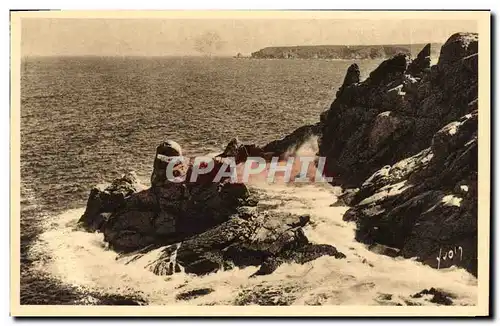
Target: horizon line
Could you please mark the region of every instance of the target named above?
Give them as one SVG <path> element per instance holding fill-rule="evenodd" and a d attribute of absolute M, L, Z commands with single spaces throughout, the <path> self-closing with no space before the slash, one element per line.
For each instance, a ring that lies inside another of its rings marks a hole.
<path fill-rule="evenodd" d="M 216 53 L 212 54 L 156 54 L 151 55 L 143 54 L 38 54 L 22 55 L 21 58 L 36 57 L 107 57 L 233 57 L 239 54 L 244 54 L 241 52 L 236 51 L 230 55 L 229 53 L 223 54 Z M 370 44 L 365 45 L 363 44 L 329 44 L 307 45 L 290 45 L 268 46 L 264 47 L 246 54 L 251 55 L 264 49 L 269 48 L 288 48 L 311 47 L 364 47 L 387 46 L 392 46 L 425 45 L 429 44 L 442 46 L 445 42 L 419 42 L 417 43 L 392 43 Z"/>

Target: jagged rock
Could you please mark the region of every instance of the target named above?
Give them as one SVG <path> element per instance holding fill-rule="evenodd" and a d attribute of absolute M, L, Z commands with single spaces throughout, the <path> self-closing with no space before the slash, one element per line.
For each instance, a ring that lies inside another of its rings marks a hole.
<path fill-rule="evenodd" d="M 478 33 L 456 33 L 451 36 L 445 43 L 441 48 L 439 60 L 437 65 L 439 68 L 446 69 L 447 66 L 453 64 L 462 59 L 471 55 L 478 53 Z"/>
<path fill-rule="evenodd" d="M 355 188 L 353 189 L 346 189 L 343 193 L 339 195 L 336 202 L 329 206 L 335 207 L 342 206 L 351 206 L 354 199 L 359 191 L 359 188 Z"/>
<path fill-rule="evenodd" d="M 227 145 L 224 151 L 219 155 L 222 157 L 236 157 L 238 154 L 239 150 L 242 145 L 238 139 L 239 138 L 233 138 Z"/>
<path fill-rule="evenodd" d="M 262 147 L 262 151 L 269 153 L 273 153 L 278 156 L 285 156 L 286 154 L 293 153 L 302 145 L 308 140 L 312 137 L 316 137 L 320 134 L 321 130 L 321 126 L 318 122 L 318 124 L 310 125 L 303 126 L 298 128 L 288 135 L 283 138 L 279 140 L 275 140 L 269 143 Z"/>
<path fill-rule="evenodd" d="M 460 34 L 449 37 L 447 48 L 441 50 L 442 62 L 440 66 L 432 66 L 429 72 L 425 67 L 430 48 L 426 46 L 411 64 L 405 54 L 400 54 L 381 63 L 366 80 L 343 87 L 327 112 L 321 114 L 322 127 L 319 143 L 319 155 L 326 158 L 325 175 L 333 178 L 333 184 L 351 188 L 359 187 L 365 180 L 382 166 L 391 165 L 405 158 L 411 157 L 429 146 L 433 136 L 444 125 L 459 118 L 472 111 L 471 103 L 477 98 L 477 47 L 474 43 L 475 34 Z M 458 49 L 453 56 L 451 53 L 454 48 Z"/>
<path fill-rule="evenodd" d="M 437 268 L 444 268 L 453 265 L 462 266 L 474 274 L 477 272 L 477 109 L 457 121 L 447 124 L 434 135 L 431 146 L 414 156 L 382 169 L 377 174 L 381 177 L 366 181 L 356 195 L 355 206 L 348 210 L 344 216 L 344 220 L 357 221 L 356 240 L 370 244 L 381 244 L 399 249 L 404 258 L 416 257 L 425 263 Z"/>
<path fill-rule="evenodd" d="M 220 161 L 214 160 L 214 168 L 211 173 L 203 174 L 195 180 L 191 181 L 193 168 L 190 164 L 180 163 L 176 166 L 177 176 L 185 177 L 183 182 L 175 182 L 167 180 L 165 171 L 161 169 L 166 167 L 166 163 L 160 155 L 170 157 L 182 155 L 180 146 L 172 142 L 161 143 L 157 150 L 153 175 L 153 184 L 151 188 L 145 189 L 139 185 L 133 175 L 127 175 L 114 181 L 111 185 L 104 189 L 94 188 L 90 194 L 86 211 L 80 220 L 80 224 L 90 231 L 101 231 L 111 248 L 119 252 L 129 252 L 151 245 L 161 245 L 170 244 L 195 234 L 201 233 L 214 226 L 225 221 L 243 205 L 256 205 L 252 201 L 247 187 L 243 184 L 231 181 L 229 177 L 223 177 L 219 182 L 214 182 L 214 178 L 224 163 Z"/>
<path fill-rule="evenodd" d="M 343 85 L 344 86 L 349 86 L 353 84 L 358 83 L 360 80 L 360 70 L 358 65 L 354 63 L 348 68 L 347 73 L 344 80 Z"/>
<path fill-rule="evenodd" d="M 283 262 L 294 262 L 302 264 L 324 255 L 332 256 L 336 258 L 345 258 L 345 255 L 337 251 L 333 246 L 312 244 L 308 240 L 300 226 L 289 226 L 303 224 L 299 216 L 285 214 L 269 216 L 264 212 L 252 214 L 251 218 L 247 217 L 243 218 L 237 214 L 233 216 L 227 221 L 203 233 L 177 244 L 161 248 L 162 252 L 157 259 L 149 267 L 153 272 L 168 275 L 174 273 L 177 265 L 185 272 L 200 275 L 231 268 L 235 266 L 241 267 L 262 265 L 254 275 L 263 275 L 271 273 Z"/>
<path fill-rule="evenodd" d="M 132 260 L 154 250 L 159 253 L 158 258 L 149 265 L 149 269 L 160 276 L 182 271 L 200 275 L 235 266 L 262 266 L 264 271 L 266 262 L 296 262 L 301 264 L 325 255 L 341 258 L 346 257 L 331 245 L 311 244 L 301 229 L 311 221 L 308 215 L 277 214 L 270 216 L 268 212 L 256 210 L 257 201 L 245 184 L 224 177 L 220 180 L 214 179 L 220 169 L 224 167 L 224 155 L 239 155 L 242 148 L 253 149 L 251 145 L 241 145 L 235 138 L 227 147 L 224 153 L 213 159 L 214 169 L 196 179 L 192 178 L 194 169 L 189 163 L 178 162 L 176 168 L 178 180 L 170 180 L 164 170 L 169 159 L 183 154 L 180 146 L 173 142 L 164 142 L 157 147 L 151 188 L 145 189 L 137 185 L 133 174 L 122 177 L 103 190 L 92 190 L 87 209 L 80 222 L 88 230 L 102 232 L 110 248 L 120 253 L 122 257 L 132 257 Z M 255 147 L 259 154 L 264 152 L 259 148 Z"/>
<path fill-rule="evenodd" d="M 225 158 L 227 157 L 234 158 L 236 164 L 244 162 L 250 157 L 260 157 L 266 159 L 270 159 L 273 153 L 267 153 L 261 148 L 254 144 L 242 144 L 237 138 L 233 138 L 228 144 L 223 152 L 216 157 L 221 157 Z"/>
<path fill-rule="evenodd" d="M 416 58 L 412 61 L 408 67 L 407 72 L 411 75 L 417 77 L 422 77 L 424 73 L 430 69 L 431 61 L 431 43 L 425 45 L 423 49 L 419 52 Z"/>
<path fill-rule="evenodd" d="M 348 87 L 354 84 L 359 83 L 360 79 L 360 71 L 359 66 L 355 63 L 351 64 L 347 70 L 343 83 L 338 92 L 336 96 L 341 96 L 343 90 Z"/>
<path fill-rule="evenodd" d="M 410 61 L 408 55 L 403 53 L 400 53 L 391 58 L 384 61 L 373 71 L 371 72 L 367 81 L 368 83 L 373 84 L 386 85 L 387 83 L 396 81 L 401 79 L 402 80 L 404 73 L 408 67 Z"/>
<path fill-rule="evenodd" d="M 340 197 L 339 203 L 353 206 L 344 214 L 343 220 L 357 222 L 356 239 L 385 254 L 413 257 L 435 268 L 444 268 L 454 265 L 461 266 L 476 275 L 477 271 L 477 100 L 478 75 L 477 34 L 459 33 L 450 37 L 442 49 L 438 64 L 427 70 L 429 47 L 425 47 L 407 69 L 403 69 L 406 61 L 402 56 L 383 62 L 366 80 L 345 88 L 337 97 L 326 114 L 322 114 L 323 127 L 320 142 L 320 155 L 327 157 L 326 174 L 335 178 L 333 183 L 357 189 Z"/>
<path fill-rule="evenodd" d="M 126 198 L 143 188 L 137 179 L 136 173 L 132 171 L 127 173 L 120 178 L 115 180 L 110 185 L 99 185 L 93 188 L 90 192 L 85 212 L 79 220 L 78 224 L 82 226 L 91 232 L 99 231 L 108 219 L 110 215 L 110 213 L 119 208 L 124 203 Z"/>
<path fill-rule="evenodd" d="M 400 118 L 392 116 L 390 111 L 386 111 L 378 114 L 374 121 L 368 137 L 369 143 L 369 147 L 373 149 L 379 148 L 381 143 L 386 140 L 390 136 L 398 129 L 401 124 Z"/>
<path fill-rule="evenodd" d="M 155 187 L 133 194 L 127 198 L 120 208 L 111 212 L 111 216 L 103 229 L 105 239 L 115 251 L 123 252 L 129 252 L 151 244 L 165 244 L 174 243 L 179 240 L 202 232 L 228 219 L 230 215 L 234 214 L 239 206 L 249 204 L 249 192 L 245 185 L 231 182 L 227 179 L 218 183 L 202 182 L 170 183 L 163 187 Z"/>

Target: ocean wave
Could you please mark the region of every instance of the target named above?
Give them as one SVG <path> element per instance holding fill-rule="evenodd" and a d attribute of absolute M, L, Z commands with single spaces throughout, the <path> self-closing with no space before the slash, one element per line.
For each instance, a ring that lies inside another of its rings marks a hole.
<path fill-rule="evenodd" d="M 366 246 L 354 240 L 354 224 L 342 221 L 342 216 L 348 207 L 331 207 L 339 190 L 330 186 L 304 185 L 298 187 L 283 184 L 260 185 L 258 190 L 265 193 L 264 205 L 268 205 L 272 210 L 311 215 L 311 225 L 305 227 L 306 236 L 313 242 L 331 244 L 347 255 L 346 259 L 338 260 L 331 257 L 322 257 L 303 265 L 292 263 L 284 264 L 270 275 L 250 277 L 258 267 L 237 268 L 221 271 L 204 276 L 196 276 L 180 273 L 169 276 L 156 276 L 145 267 L 156 258 L 158 252 L 152 251 L 136 259 L 119 258 L 118 254 L 108 249 L 102 234 L 86 232 L 78 229 L 77 222 L 84 209 L 74 209 L 46 218 L 42 224 L 43 229 L 35 243 L 31 246 L 29 254 L 47 258 L 35 260 L 33 271 L 47 273 L 72 286 L 103 295 L 141 296 L 148 304 L 156 305 L 175 304 L 209 305 L 248 304 L 327 305 L 434 304 L 423 298 L 412 298 L 411 296 L 425 289 L 436 287 L 453 295 L 455 305 L 474 305 L 477 301 L 477 279 L 462 269 L 454 268 L 437 270 L 415 261 L 388 257 L 369 251 Z M 82 304 L 96 304 L 91 298 Z"/>

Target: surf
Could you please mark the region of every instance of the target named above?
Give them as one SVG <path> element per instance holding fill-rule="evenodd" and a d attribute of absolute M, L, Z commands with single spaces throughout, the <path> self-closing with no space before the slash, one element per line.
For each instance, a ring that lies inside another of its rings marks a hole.
<path fill-rule="evenodd" d="M 219 271 L 205 276 L 176 273 L 169 276 L 157 276 L 148 269 L 148 265 L 158 257 L 160 250 L 153 250 L 135 259 L 131 256 L 123 257 L 108 249 L 102 234 L 86 232 L 78 228 L 77 223 L 85 208 L 67 210 L 61 214 L 47 217 L 42 224 L 43 230 L 31 248 L 29 254 L 45 257 L 36 261 L 33 267 L 35 271 L 48 273 L 65 283 L 73 285 L 85 292 L 107 295 L 140 296 L 150 305 L 208 305 L 263 304 L 241 299 L 250 293 L 275 293 L 266 304 L 281 303 L 296 305 L 329 305 L 432 304 L 425 300 L 413 299 L 410 303 L 408 298 L 424 289 L 436 287 L 453 294 L 455 305 L 474 305 L 477 300 L 477 279 L 462 269 L 454 267 L 437 270 L 415 261 L 389 257 L 372 252 L 364 245 L 354 240 L 355 224 L 342 221 L 342 215 L 349 207 L 332 207 L 341 189 L 322 184 L 311 184 L 296 186 L 292 184 L 269 184 L 259 183 L 251 186 L 263 194 L 259 205 L 265 205 L 272 211 L 299 214 L 310 214 L 312 223 L 303 229 L 311 242 L 331 244 L 348 257 L 340 260 L 325 256 L 303 265 L 292 263 L 282 265 L 271 275 L 250 277 L 259 268 L 255 267 L 237 268 Z M 181 299 L 187 294 L 200 292 L 204 295 L 193 295 L 191 299 Z M 94 302 L 91 296 L 86 302 Z"/>

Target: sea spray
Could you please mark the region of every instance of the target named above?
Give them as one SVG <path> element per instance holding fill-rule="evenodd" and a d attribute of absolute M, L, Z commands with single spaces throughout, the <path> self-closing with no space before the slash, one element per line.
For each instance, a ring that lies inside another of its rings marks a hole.
<path fill-rule="evenodd" d="M 429 287 L 438 287 L 455 294 L 455 304 L 474 304 L 476 300 L 477 280 L 464 270 L 455 268 L 436 270 L 415 261 L 387 257 L 370 252 L 363 244 L 354 241 L 354 224 L 341 221 L 347 207 L 329 207 L 340 190 L 326 185 L 303 185 L 299 187 L 285 184 L 259 184 L 258 189 L 262 194 L 261 205 L 274 204 L 275 210 L 299 214 L 310 213 L 312 223 L 304 229 L 311 242 L 331 244 L 346 254 L 347 259 L 339 260 L 324 256 L 304 265 L 291 263 L 282 265 L 270 275 L 250 277 L 258 267 L 236 268 L 199 277 L 178 272 L 170 276 L 157 276 L 146 268 L 148 264 L 158 258 L 159 250 L 153 250 L 128 263 L 114 252 L 106 248 L 102 234 L 82 232 L 75 227 L 83 209 L 69 210 L 60 215 L 49 217 L 44 223 L 44 231 L 31 249 L 33 253 L 44 254 L 51 259 L 41 259 L 35 267 L 49 273 L 66 283 L 107 294 L 134 295 L 140 293 L 149 304 L 233 304 L 237 302 L 249 302 L 248 293 L 280 293 L 278 289 L 288 288 L 291 293 L 282 293 L 283 299 L 288 304 L 379 304 L 380 293 L 389 293 L 393 295 L 392 303 L 405 303 L 409 296 Z M 213 292 L 188 300 L 178 301 L 175 295 L 200 288 L 211 288 Z M 422 299 L 418 304 L 432 304 Z"/>

